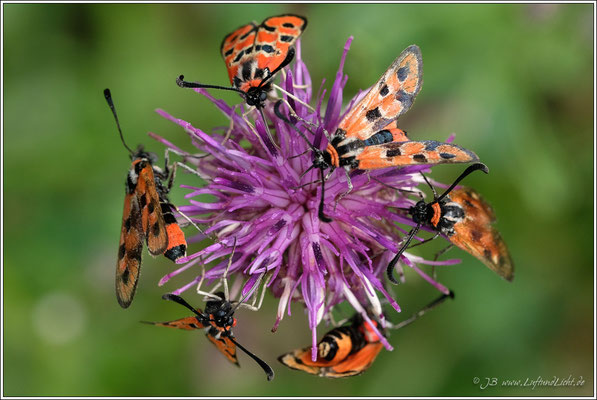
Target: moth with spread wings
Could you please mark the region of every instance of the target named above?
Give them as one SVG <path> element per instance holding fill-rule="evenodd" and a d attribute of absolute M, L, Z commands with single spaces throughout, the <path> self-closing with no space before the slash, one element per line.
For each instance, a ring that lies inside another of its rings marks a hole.
<path fill-rule="evenodd" d="M 259 25 L 250 23 L 240 27 L 226 36 L 221 45 L 221 54 L 224 59 L 232 87 L 208 85 L 184 81 L 184 75 L 180 76 L 177 80 L 179 86 L 189 88 L 213 88 L 239 92 L 249 106 L 263 108 L 265 102 L 271 89 L 271 80 L 279 71 L 290 63 L 296 54 L 293 46 L 307 25 L 307 19 L 301 16 L 290 14 L 268 17 Z"/>
<path fill-rule="evenodd" d="M 350 191 L 352 187 L 349 175 L 350 169 L 360 169 L 365 170 L 421 164 L 466 163 L 477 161 L 478 157 L 472 152 L 457 145 L 430 140 L 422 141 L 410 141 L 404 131 L 394 126 L 395 121 L 411 107 L 422 85 L 422 56 L 418 46 L 412 45 L 403 51 L 366 95 L 350 110 L 340 122 L 338 127 L 330 138 L 326 150 L 322 151 L 314 147 L 304 134 L 283 115 L 280 109 L 282 100 L 275 104 L 275 114 L 292 126 L 307 142 L 315 155 L 312 167 L 320 169 L 322 182 L 322 194 L 319 209 L 320 220 L 331 221 L 323 212 L 325 194 L 324 189 L 324 170 L 330 168 L 330 174 L 335 168 L 343 167 L 346 172 Z"/>
<path fill-rule="evenodd" d="M 125 143 L 109 89 L 104 89 L 104 95 L 115 118 L 122 142 L 131 155 L 132 163 L 125 182 L 125 197 L 115 281 L 117 299 L 121 307 L 128 308 L 132 302 L 138 282 L 140 272 L 143 246 L 144 240 L 151 255 L 156 256 L 161 254 L 175 262 L 186 255 L 187 242 L 184 235 L 174 216 L 175 207 L 170 202 L 167 196 L 173 182 L 174 174 L 169 168 L 167 159 L 164 170 L 157 166 L 157 157 L 154 153 L 145 152 L 141 146 L 135 151 L 131 150 Z"/>
<path fill-rule="evenodd" d="M 142 321 L 146 323 L 159 326 L 188 330 L 192 330 L 203 329 L 209 341 L 213 343 L 220 352 L 231 362 L 239 366 L 236 351 L 237 347 L 256 361 L 264 369 L 268 381 L 274 379 L 274 373 L 269 365 L 246 349 L 235 340 L 232 330 L 232 327 L 236 326 L 237 321 L 233 316 L 234 312 L 238 306 L 233 306 L 231 302 L 227 301 L 223 292 L 219 292 L 215 294 L 222 300 L 210 300 L 206 302 L 206 306 L 204 311 L 198 308 L 194 308 L 178 295 L 170 294 L 163 295 L 163 299 L 173 301 L 184 306 L 193 312 L 195 316 L 187 317 L 167 322 L 152 322 Z"/>
<path fill-rule="evenodd" d="M 489 204 L 475 190 L 465 187 L 456 188 L 458 183 L 471 172 L 478 170 L 488 173 L 487 167 L 481 163 L 477 163 L 468 167 L 442 195 L 438 197 L 433 187 L 434 200 L 428 204 L 421 200 L 407 210 L 417 225 L 411 230 L 401 248 L 389 264 L 387 270 L 388 278 L 394 283 L 398 283 L 393 274 L 395 265 L 421 226 L 426 225 L 436 230 L 436 235 L 426 241 L 432 240 L 441 234 L 445 236 L 451 243 L 476 257 L 492 270 L 508 281 L 512 281 L 514 274 L 514 266 L 507 247 L 500 234 L 493 225 L 496 220 L 495 214 Z"/>

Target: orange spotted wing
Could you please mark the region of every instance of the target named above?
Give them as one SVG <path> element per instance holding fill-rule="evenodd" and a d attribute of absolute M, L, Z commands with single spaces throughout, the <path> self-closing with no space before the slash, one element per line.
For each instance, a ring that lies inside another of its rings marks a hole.
<path fill-rule="evenodd" d="M 139 208 L 138 200 L 134 193 L 125 195 L 123 218 L 122 222 L 115 282 L 117 299 L 119 303 L 123 308 L 127 308 L 131 303 L 137 286 L 141 263 L 143 244 L 143 230 L 141 222 L 141 211 Z"/>
<path fill-rule="evenodd" d="M 226 36 L 221 44 L 221 53 L 225 61 L 231 83 L 238 89 L 247 92 L 249 88 L 261 86 L 263 80 L 271 76 L 285 60 L 290 50 L 307 25 L 307 20 L 300 16 L 287 14 L 267 18 L 258 26 L 253 23 L 242 26 Z"/>
<path fill-rule="evenodd" d="M 168 258 L 175 261 L 186 255 L 186 240 L 172 212 L 175 208 L 169 201 L 167 197 L 173 175 L 170 175 L 168 165 L 163 170 L 153 164 L 158 160 L 154 154 L 143 151 L 142 145 L 135 152 L 125 143 L 110 90 L 105 88 L 104 96 L 112 112 L 124 147 L 129 151 L 132 161 L 125 183 L 125 198 L 116 270 L 115 288 L 118 302 L 124 308 L 129 307 L 133 299 L 138 282 L 142 259 L 143 241 L 147 243 L 150 254 L 154 255 L 163 254 Z M 165 187 L 161 181 L 169 180 L 169 184 Z"/>
<path fill-rule="evenodd" d="M 493 209 L 477 192 L 470 188 L 462 187 L 452 191 L 449 196 L 451 201 L 460 205 L 464 211 L 464 219 L 454 225 L 455 234 L 448 238 L 455 245 L 476 257 L 492 270 L 510 282 L 514 276 L 514 269 L 512 260 L 507 247 L 500 234 L 493 225 L 496 219 Z"/>
<path fill-rule="evenodd" d="M 230 303 L 224 300 L 211 300 L 207 302 L 205 312 L 198 308 L 196 309 L 191 306 L 179 296 L 168 294 L 163 296 L 163 299 L 172 300 L 186 307 L 195 313 L 196 316 L 188 317 L 166 322 L 142 322 L 158 326 L 188 330 L 205 330 L 206 336 L 227 359 L 238 366 L 239 364 L 237 357 L 237 345 L 229 338 L 232 334 L 231 329 L 236 322 L 236 320 L 230 325 L 227 318 L 217 318 L 213 312 L 223 311 L 225 313 L 231 308 Z M 217 293 L 223 295 L 224 293 Z"/>
<path fill-rule="evenodd" d="M 394 121 L 408 110 L 411 106 L 422 85 L 422 58 L 419 46 L 411 45 L 400 54 L 362 100 L 355 105 L 339 124 L 339 129 L 345 132 L 346 138 L 355 138 L 366 140 L 378 131 Z"/>

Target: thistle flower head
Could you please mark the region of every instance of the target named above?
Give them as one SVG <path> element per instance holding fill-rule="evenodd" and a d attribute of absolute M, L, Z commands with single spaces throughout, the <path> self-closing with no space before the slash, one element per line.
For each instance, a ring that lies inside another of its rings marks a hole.
<path fill-rule="evenodd" d="M 277 317 L 272 330 L 276 329 L 286 312 L 291 315 L 291 302 L 303 303 L 308 313 L 315 360 L 317 338 L 316 327 L 334 306 L 346 300 L 367 320 L 373 315 L 384 324 L 381 302 L 386 301 L 398 312 L 401 308 L 384 287 L 386 266 L 399 249 L 406 231 L 395 224 L 415 225 L 410 217 L 397 209 L 406 209 L 415 203 L 409 196 L 422 180 L 419 171 L 429 171 L 426 165 L 368 171 L 354 170 L 350 177 L 354 189 L 348 194 L 347 177 L 342 169 L 336 169 L 325 183 L 325 214 L 334 221 L 327 223 L 318 219 L 318 207 L 322 189 L 317 168 L 305 173 L 313 164 L 313 155 L 309 145 L 294 129 L 274 114 L 271 100 L 263 110 L 273 142 L 259 113 L 251 112 L 245 118 L 236 108 L 216 99 L 204 89 L 194 91 L 208 98 L 231 122 L 222 132 L 208 133 L 161 110 L 159 114 L 184 128 L 194 145 L 205 158 L 185 157 L 186 163 L 206 181 L 194 187 L 186 186 L 189 204 L 179 207 L 181 212 L 207 227 L 205 234 L 215 236 L 215 243 L 181 260 L 184 265 L 161 279 L 161 286 L 174 276 L 188 270 L 193 280 L 172 292 L 178 295 L 202 281 L 213 282 L 220 279 L 226 270 L 231 252 L 235 248 L 227 276 L 242 276 L 242 296 L 250 293 L 265 274 L 272 274 L 267 283 L 271 292 L 279 299 Z M 341 119 L 364 93 L 355 96 L 342 111 L 343 91 L 348 78 L 342 70 L 352 37 L 344 47 L 338 71 L 329 94 L 322 87 L 314 98 L 309 72 L 301 57 L 300 42 L 296 44 L 297 54 L 294 66 L 281 75 L 280 87 L 291 95 L 281 94 L 302 122 L 296 125 L 316 147 L 323 149 L 328 144 L 324 132 L 334 132 Z M 450 291 L 419 269 L 417 264 L 449 265 L 459 261 L 430 262 L 405 252 L 400 260 L 445 294 Z M 202 275 L 198 266 L 213 262 L 217 263 Z M 165 140 L 153 135 L 170 148 L 183 152 Z M 210 195 L 210 202 L 197 200 L 199 195 Z M 205 237 L 200 235 L 188 241 L 197 241 Z M 386 348 L 391 350 L 389 343 L 382 339 Z"/>

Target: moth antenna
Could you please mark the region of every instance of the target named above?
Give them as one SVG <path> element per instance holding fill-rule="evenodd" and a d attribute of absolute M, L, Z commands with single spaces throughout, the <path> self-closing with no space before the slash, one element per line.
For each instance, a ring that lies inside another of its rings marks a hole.
<path fill-rule="evenodd" d="M 390 262 L 387 268 L 387 275 L 389 280 L 393 283 L 398 285 L 398 281 L 394 278 L 394 268 L 399 259 L 410 243 L 415 234 L 416 234 L 421 226 L 421 223 L 418 223 L 410 232 L 405 243 L 402 246 L 398 252 Z"/>
<path fill-rule="evenodd" d="M 448 298 L 454 299 L 455 296 L 453 291 L 450 290 L 449 294 L 444 294 L 439 297 L 417 312 L 407 319 L 392 327 L 392 329 L 400 329 L 410 324 L 422 316 L 426 313 L 444 302 Z"/>
<path fill-rule="evenodd" d="M 110 91 L 107 87 L 104 91 L 104 95 L 107 102 L 112 112 L 115 119 L 116 123 L 120 136 L 122 142 L 124 146 L 132 155 L 134 152 L 125 142 L 119 121 L 115 108 Z"/>
<path fill-rule="evenodd" d="M 224 90 L 233 91 L 240 93 L 244 98 L 246 95 L 246 93 L 239 89 L 232 87 L 227 87 L 215 85 L 199 84 L 200 83 L 190 82 L 184 81 L 184 75 L 180 75 L 180 76 L 176 78 L 176 82 L 179 87 L 184 88 L 208 88 Z"/>
<path fill-rule="evenodd" d="M 273 380 L 275 374 L 274 373 L 273 369 L 265 362 L 245 348 L 232 337 L 230 335 L 228 338 L 240 349 L 244 352 L 259 364 L 266 374 L 267 378 L 268 382 L 269 381 Z"/>
<path fill-rule="evenodd" d="M 481 163 L 475 163 L 467 168 L 453 183 L 440 197 L 435 200 L 437 202 L 441 201 L 442 199 L 456 187 L 459 182 L 471 173 L 477 170 L 480 170 L 487 174 L 489 172 L 488 168 L 485 164 Z"/>
<path fill-rule="evenodd" d="M 200 313 L 183 299 L 183 298 L 177 295 L 169 293 L 170 294 L 164 294 L 161 299 L 173 301 L 187 308 L 192 311 L 192 312 L 198 316 L 202 317 L 204 316 Z"/>
<path fill-rule="evenodd" d="M 282 69 L 288 65 L 293 59 L 295 55 L 295 50 L 294 48 L 290 48 L 286 57 L 282 63 L 275 69 L 271 73 L 268 77 L 261 81 L 261 82 L 258 87 L 262 87 L 263 86 L 270 80 Z"/>
<path fill-rule="evenodd" d="M 424 180 L 430 188 L 431 189 L 434 196 L 434 199 L 437 199 L 437 193 L 433 185 L 431 185 L 431 184 L 427 178 L 425 174 L 421 173 L 422 176 Z M 422 195 L 421 194 L 421 199 L 423 199 Z"/>

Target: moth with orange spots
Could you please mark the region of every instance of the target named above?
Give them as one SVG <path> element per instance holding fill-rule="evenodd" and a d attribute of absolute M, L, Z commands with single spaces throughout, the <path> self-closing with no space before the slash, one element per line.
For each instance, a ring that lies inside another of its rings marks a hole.
<path fill-rule="evenodd" d="M 280 109 L 282 100 L 275 104 L 275 114 L 288 123 L 306 140 L 314 154 L 313 168 L 321 169 L 322 193 L 319 208 L 319 219 L 328 222 L 332 221 L 324 215 L 324 171 L 329 168 L 328 177 L 337 168 L 343 167 L 346 173 L 349 188 L 347 193 L 352 190 L 349 171 L 353 169 L 367 170 L 420 164 L 465 163 L 477 161 L 478 157 L 472 152 L 457 145 L 430 140 L 422 141 L 410 141 L 404 131 L 394 126 L 395 121 L 411 107 L 422 85 L 422 56 L 418 46 L 412 44 L 402 52 L 365 96 L 343 117 L 324 151 L 314 147 L 304 134 L 283 115 Z"/>
<path fill-rule="evenodd" d="M 167 158 L 164 170 L 156 165 L 157 157 L 154 153 L 145 152 L 140 145 L 136 151 L 131 150 L 125 143 L 109 89 L 105 89 L 104 94 L 109 106 L 113 113 L 122 143 L 131 155 L 132 163 L 125 182 L 125 197 L 116 271 L 116 296 L 121 307 L 128 308 L 132 302 L 138 282 L 141 265 L 143 242 L 145 241 L 151 255 L 156 256 L 161 254 L 175 262 L 186 255 L 187 244 L 184 235 L 173 214 L 175 208 L 168 199 L 167 195 L 171 188 L 175 173 L 170 171 Z"/>
<path fill-rule="evenodd" d="M 355 314 L 349 325 L 338 327 L 326 333 L 317 346 L 317 360 L 313 361 L 311 357 L 311 346 L 281 355 L 278 359 L 281 363 L 291 368 L 303 371 L 311 374 L 329 378 L 338 378 L 358 375 L 364 372 L 373 362 L 383 347 L 381 340 L 360 314 Z M 377 328 L 380 324 L 372 319 Z"/>
<path fill-rule="evenodd" d="M 295 55 L 295 49 L 292 47 L 307 26 L 307 19 L 301 16 L 290 14 L 285 14 L 267 18 L 259 26 L 252 22 L 242 26 L 227 35 L 221 45 L 221 54 L 224 59 L 232 87 L 227 87 L 186 82 L 182 74 L 177 80 L 178 85 L 187 88 L 211 88 L 236 91 L 241 94 L 247 104 L 262 109 L 272 88 L 271 81 L 275 75 L 292 61 Z"/>
<path fill-rule="evenodd" d="M 476 257 L 492 270 L 508 281 L 512 280 L 514 276 L 514 268 L 512 260 L 506 245 L 498 231 L 492 226 L 496 218 L 491 206 L 473 189 L 464 187 L 456 188 L 457 184 L 465 177 L 472 172 L 478 170 L 488 173 L 488 169 L 483 163 L 477 163 L 468 167 L 442 195 L 438 197 L 433 186 L 429 185 L 434 193 L 434 200 L 428 204 L 421 200 L 407 210 L 417 225 L 412 229 L 398 252 L 388 265 L 387 274 L 390 281 L 398 283 L 393 275 L 394 267 L 421 226 L 425 225 L 437 231 L 435 236 L 418 244 L 434 239 L 440 235 L 444 235 L 451 243 Z"/>
<path fill-rule="evenodd" d="M 278 359 L 281 363 L 293 369 L 300 370 L 311 374 L 329 378 L 339 378 L 359 375 L 366 371 L 373 363 L 383 347 L 379 337 L 371 327 L 360 314 L 355 314 L 348 325 L 335 328 L 325 334 L 317 347 L 317 358 L 314 362 L 311 357 L 311 347 L 300 349 L 281 355 Z M 388 325 L 388 328 L 396 330 L 405 327 L 429 311 L 445 301 L 448 297 L 453 298 L 455 294 L 451 292 L 441 296 L 406 320 L 394 326 Z M 379 322 L 372 318 L 371 320 L 376 327 L 380 326 Z"/>
<path fill-rule="evenodd" d="M 256 361 L 262 368 L 265 372 L 268 381 L 274 379 L 274 372 L 268 364 L 249 351 L 237 342 L 231 329 L 237 324 L 237 320 L 233 316 L 234 312 L 242 302 L 234 306 L 226 300 L 223 291 L 216 294 L 221 300 L 211 300 L 206 302 L 205 312 L 198 308 L 194 308 L 178 295 L 170 294 L 163 295 L 163 299 L 170 300 L 182 305 L 192 311 L 196 315 L 167 322 L 143 322 L 158 326 L 188 330 L 204 329 L 206 336 L 229 361 L 239 366 L 236 351 L 237 347 Z"/>

